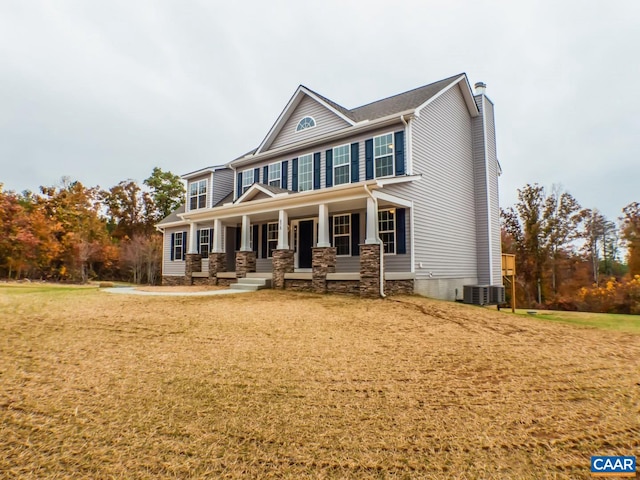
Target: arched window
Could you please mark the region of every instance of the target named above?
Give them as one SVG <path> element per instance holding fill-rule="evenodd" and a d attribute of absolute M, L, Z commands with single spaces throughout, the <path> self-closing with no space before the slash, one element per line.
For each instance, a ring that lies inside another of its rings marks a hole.
<path fill-rule="evenodd" d="M 302 118 L 298 124 L 296 128 L 296 132 L 298 132 L 306 129 L 315 127 L 316 123 L 314 119 L 309 116 L 305 116 L 307 117 Z"/>

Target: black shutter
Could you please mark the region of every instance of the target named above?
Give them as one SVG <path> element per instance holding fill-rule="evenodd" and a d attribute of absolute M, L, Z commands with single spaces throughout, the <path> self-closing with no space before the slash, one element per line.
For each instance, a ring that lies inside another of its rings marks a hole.
<path fill-rule="evenodd" d="M 266 223 L 261 225 L 262 233 L 262 251 L 261 258 L 267 258 L 268 251 L 267 240 L 267 225 Z"/>
<path fill-rule="evenodd" d="M 332 149 L 328 149 L 330 150 L 326 150 L 325 162 L 326 166 L 326 187 L 331 187 L 333 182 L 333 174 Z"/>
<path fill-rule="evenodd" d="M 170 244 L 171 242 L 170 259 L 172 261 L 174 261 L 174 256 L 175 238 L 175 233 L 172 233 L 171 235 Z"/>
<path fill-rule="evenodd" d="M 359 213 L 351 213 L 351 256 L 359 256 L 360 232 L 360 226 Z"/>
<path fill-rule="evenodd" d="M 365 141 L 365 160 L 366 180 L 374 179 L 374 172 L 373 149 L 373 139 L 369 139 Z"/>
<path fill-rule="evenodd" d="M 359 181 L 359 143 L 352 143 L 351 146 L 351 183 L 355 183 Z"/>
<path fill-rule="evenodd" d="M 209 230 L 209 252 L 211 252 L 213 247 L 213 236 L 214 230 L 215 229 L 211 228 Z"/>
<path fill-rule="evenodd" d="M 241 229 L 240 227 L 236 227 L 235 230 L 235 250 L 238 251 L 240 250 L 241 244 Z"/>
<path fill-rule="evenodd" d="M 185 231 L 181 233 L 183 233 L 182 252 L 182 260 L 185 260 L 186 256 L 187 244 L 187 232 Z"/>
<path fill-rule="evenodd" d="M 268 180 L 269 179 L 268 172 L 269 167 L 268 165 L 263 167 L 263 183 L 267 184 L 269 183 Z"/>
<path fill-rule="evenodd" d="M 406 210 L 403 208 L 396 208 L 396 234 L 397 238 L 396 253 L 399 254 L 406 254 Z"/>
<path fill-rule="evenodd" d="M 313 189 L 321 189 L 320 178 L 320 174 L 321 152 L 315 152 L 313 158 L 313 172 L 314 176 L 313 183 Z"/>
<path fill-rule="evenodd" d="M 251 226 L 252 230 L 252 240 L 253 246 L 252 250 L 255 252 L 257 257 L 258 248 L 259 234 L 258 229 L 258 225 L 253 225 Z"/>
<path fill-rule="evenodd" d="M 405 174 L 405 157 L 404 152 L 405 148 L 404 143 L 404 131 L 399 131 L 395 133 L 395 143 L 394 141 L 395 149 L 395 175 L 399 176 Z"/>
<path fill-rule="evenodd" d="M 242 176 L 243 176 L 242 172 L 238 172 L 237 175 L 237 193 L 236 198 L 240 197 L 242 194 Z"/>
<path fill-rule="evenodd" d="M 259 183 L 260 181 L 260 169 L 258 168 L 254 168 L 254 177 L 253 182 L 255 183 Z"/>
<path fill-rule="evenodd" d="M 198 228 L 196 231 L 197 253 L 201 254 L 202 256 L 200 237 L 200 231 Z"/>
<path fill-rule="evenodd" d="M 281 188 L 286 189 L 288 189 L 288 160 L 287 162 L 286 160 L 282 162 L 281 169 Z"/>
<path fill-rule="evenodd" d="M 292 158 L 292 185 L 291 189 L 294 191 L 298 191 L 298 158 L 294 158 L 293 160 Z"/>

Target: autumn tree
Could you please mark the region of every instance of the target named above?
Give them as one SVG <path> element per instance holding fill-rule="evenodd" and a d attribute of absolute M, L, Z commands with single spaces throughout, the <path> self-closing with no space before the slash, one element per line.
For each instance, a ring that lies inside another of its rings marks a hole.
<path fill-rule="evenodd" d="M 621 226 L 622 237 L 625 243 L 627 250 L 627 261 L 630 275 L 632 279 L 636 275 L 640 275 L 640 202 L 633 202 L 622 209 L 623 215 L 621 218 L 622 225 Z"/>

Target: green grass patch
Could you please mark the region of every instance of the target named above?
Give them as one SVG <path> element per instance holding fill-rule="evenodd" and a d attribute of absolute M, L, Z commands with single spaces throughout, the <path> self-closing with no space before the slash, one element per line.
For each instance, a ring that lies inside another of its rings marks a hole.
<path fill-rule="evenodd" d="M 542 310 L 531 310 L 536 311 L 535 315 L 528 314 L 526 310 L 517 310 L 515 314 L 533 318 L 588 327 L 634 333 L 640 333 L 640 315 L 611 314 L 607 313 L 579 312 L 556 311 Z"/>

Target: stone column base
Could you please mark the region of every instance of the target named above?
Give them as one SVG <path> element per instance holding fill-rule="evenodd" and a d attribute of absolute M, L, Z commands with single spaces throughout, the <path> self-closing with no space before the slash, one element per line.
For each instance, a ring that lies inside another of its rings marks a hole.
<path fill-rule="evenodd" d="M 200 254 L 192 254 L 188 253 L 185 257 L 185 285 L 192 285 L 192 274 L 195 272 L 201 272 L 202 269 L 201 256 Z"/>
<path fill-rule="evenodd" d="M 210 253 L 208 261 L 209 263 L 209 272 L 208 270 L 210 284 L 214 285 L 218 285 L 217 277 L 217 273 L 226 271 L 226 253 L 220 252 L 215 253 Z"/>
<path fill-rule="evenodd" d="M 380 296 L 380 244 L 360 244 L 360 296 L 367 298 L 379 298 Z"/>
<path fill-rule="evenodd" d="M 290 273 L 294 271 L 294 251 L 286 249 L 277 249 L 273 251 L 273 256 L 272 260 L 273 270 L 272 284 L 274 289 L 285 289 L 285 284 L 284 277 L 285 273 Z"/>
<path fill-rule="evenodd" d="M 245 278 L 247 273 L 254 272 L 256 271 L 256 257 L 255 252 L 251 251 L 236 251 L 236 264 L 235 268 L 236 274 L 236 278 Z"/>
<path fill-rule="evenodd" d="M 326 279 L 327 273 L 335 273 L 336 263 L 336 247 L 314 247 L 312 250 L 312 290 L 317 293 L 327 293 L 327 283 Z"/>

